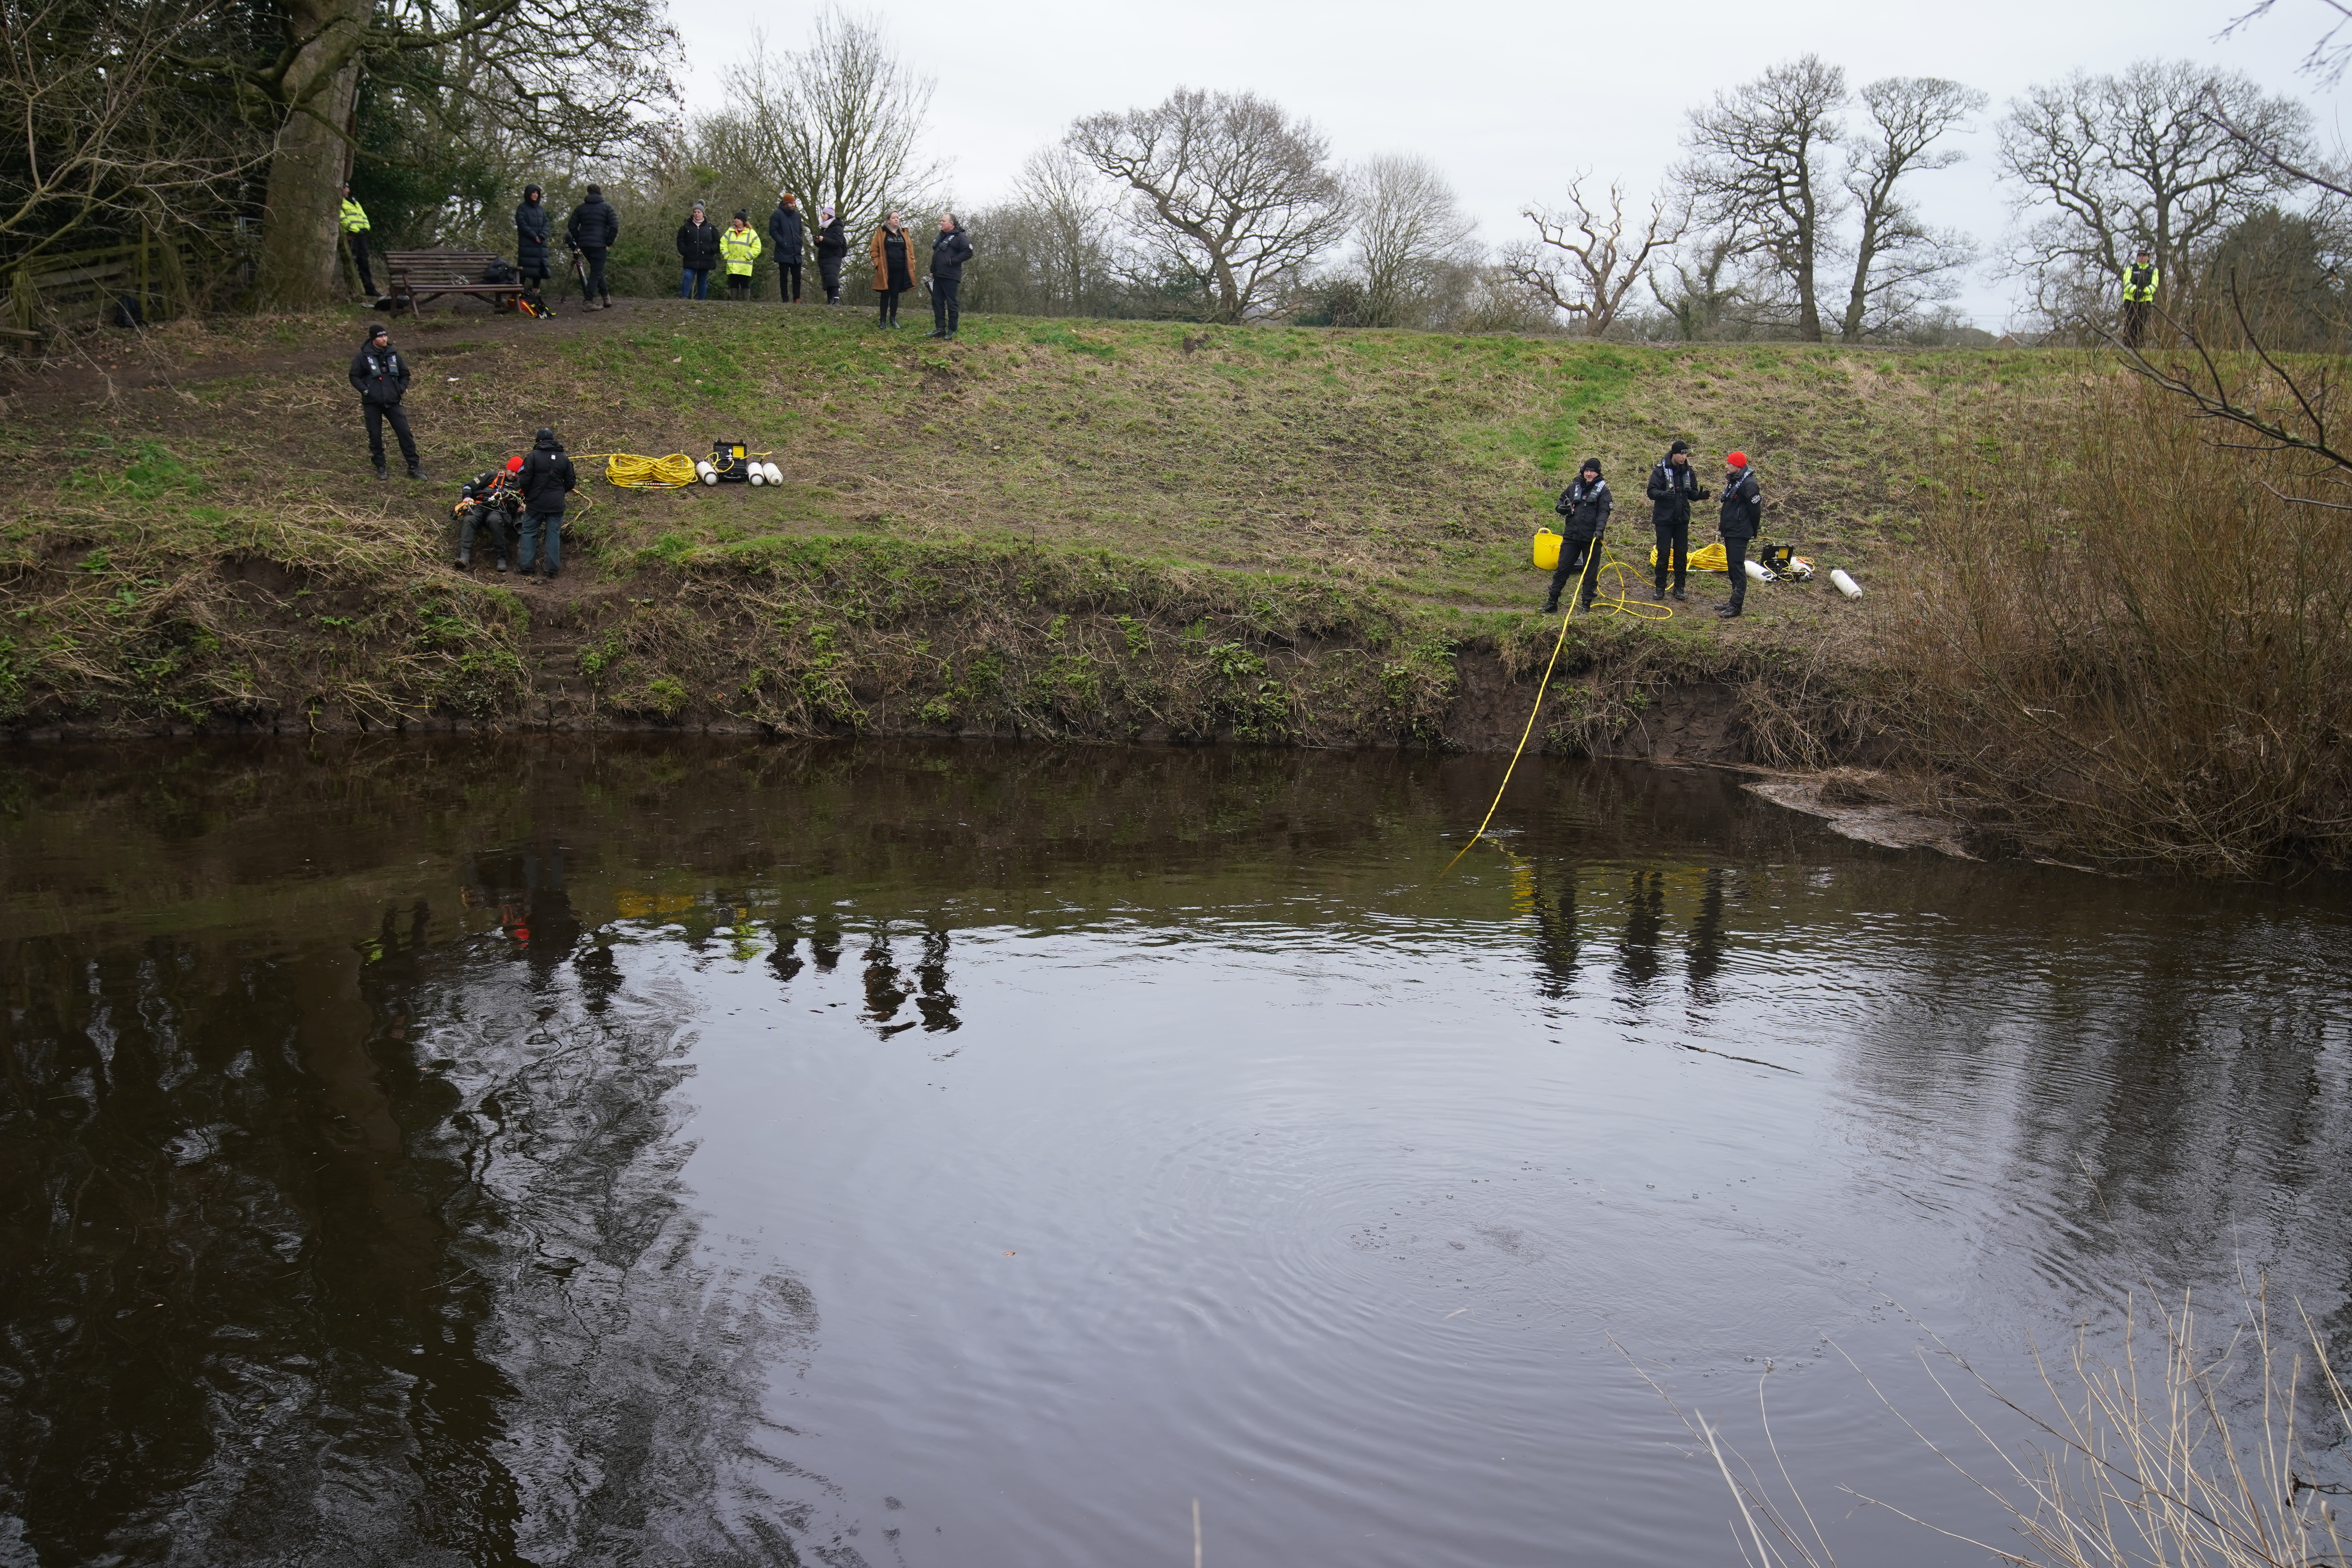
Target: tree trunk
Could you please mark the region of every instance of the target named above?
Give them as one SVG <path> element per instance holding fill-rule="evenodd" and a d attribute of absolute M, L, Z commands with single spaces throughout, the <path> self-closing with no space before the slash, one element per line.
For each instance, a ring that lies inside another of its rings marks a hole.
<path fill-rule="evenodd" d="M 288 21 L 290 33 L 308 39 L 283 77 L 278 96 L 287 116 L 271 157 L 254 302 L 265 310 L 313 308 L 335 297 L 337 280 L 339 189 L 347 165 L 346 144 L 337 129 L 347 125 L 355 102 L 359 71 L 356 55 L 369 16 L 366 0 L 295 0 Z"/>

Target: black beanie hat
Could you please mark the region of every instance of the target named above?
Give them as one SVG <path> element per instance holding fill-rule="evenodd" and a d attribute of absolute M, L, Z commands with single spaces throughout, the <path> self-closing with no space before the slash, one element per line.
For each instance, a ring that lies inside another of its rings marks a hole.
<path fill-rule="evenodd" d="M 748 222 L 750 215 L 748 209 L 738 208 L 733 215 L 736 220 Z"/>
<path fill-rule="evenodd" d="M 544 442 L 554 444 L 556 439 L 554 431 L 550 427 L 541 427 L 535 432 L 534 441 Z"/>
<path fill-rule="evenodd" d="M 372 343 L 378 335 L 389 337 L 389 329 L 387 324 L 378 322 L 371 327 L 362 342 L 362 347 Z"/>
<path fill-rule="evenodd" d="M 1676 439 L 1670 447 L 1669 455 L 1681 454 L 1687 455 L 1690 450 L 1689 444 L 1684 440 Z"/>
<path fill-rule="evenodd" d="M 1587 471 L 1600 477 L 1603 472 L 1600 460 L 1596 458 L 1587 458 L 1580 468 L 1580 475 Z"/>

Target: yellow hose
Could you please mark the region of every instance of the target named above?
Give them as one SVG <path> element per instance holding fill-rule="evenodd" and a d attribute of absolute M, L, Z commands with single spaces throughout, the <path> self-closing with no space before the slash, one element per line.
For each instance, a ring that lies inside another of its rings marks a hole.
<path fill-rule="evenodd" d="M 1531 734 L 1560 651 L 1582 594 L 1580 572 L 1558 635 L 1524 731 L 1492 803 L 1475 833 L 1440 875 L 1444 877 L 1485 836 Z M 1596 593 L 1594 605 L 1586 614 L 1621 614 L 1653 620 L 1672 619 L 1673 610 L 1663 605 L 1632 603 L 1624 596 L 1631 582 L 1629 565 L 1612 555 L 1593 573 L 1596 587 L 1602 573 L 1615 572 L 1618 584 L 1614 592 L 1605 595 Z M 1593 548 L 1600 548 L 1601 541 L 1593 541 Z"/>
<path fill-rule="evenodd" d="M 607 481 L 617 488 L 646 489 L 686 488 L 699 483 L 694 458 L 676 453 L 661 458 L 650 458 L 626 453 L 581 454 L 583 461 L 603 458 L 606 463 Z"/>

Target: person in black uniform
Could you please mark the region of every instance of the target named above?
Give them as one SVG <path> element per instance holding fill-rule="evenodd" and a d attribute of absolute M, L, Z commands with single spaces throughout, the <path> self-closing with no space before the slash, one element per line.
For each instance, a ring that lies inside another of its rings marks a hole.
<path fill-rule="evenodd" d="M 1673 595 L 1678 602 L 1685 599 L 1691 502 L 1706 499 L 1710 492 L 1698 482 L 1696 473 L 1689 466 L 1687 441 L 1675 440 L 1667 455 L 1651 473 L 1646 492 L 1653 504 L 1653 521 L 1655 536 L 1654 601 L 1666 597 L 1669 569 L 1671 564 Z"/>
<path fill-rule="evenodd" d="M 767 222 L 778 271 L 778 289 L 780 302 L 801 302 L 803 260 L 804 226 L 794 192 L 784 192 Z"/>
<path fill-rule="evenodd" d="M 520 574 L 527 581 L 536 573 L 551 583 L 556 579 L 560 563 L 561 531 L 568 494 L 577 489 L 575 468 L 551 428 L 543 427 L 536 432 L 533 450 L 525 457 L 517 477 L 524 509 L 520 552 Z M 543 540 L 543 568 L 534 561 Z"/>
<path fill-rule="evenodd" d="M 1727 475 L 1719 509 L 1719 529 L 1725 546 L 1731 587 L 1730 601 L 1716 612 L 1727 619 L 1742 614 L 1747 582 L 1747 545 L 1760 531 L 1761 492 L 1746 454 L 1735 450 L 1727 456 Z"/>
<path fill-rule="evenodd" d="M 940 216 L 939 232 L 934 240 L 929 268 L 935 317 L 934 339 L 954 339 L 960 320 L 960 287 L 962 266 L 973 256 L 973 248 L 952 211 Z"/>
<path fill-rule="evenodd" d="M 387 325 L 375 324 L 349 367 L 349 381 L 361 397 L 373 471 L 379 479 L 388 477 L 383 437 L 383 426 L 389 422 L 394 432 L 411 479 L 426 480 L 408 420 L 400 405 L 411 377 L 410 366 L 392 345 Z"/>
<path fill-rule="evenodd" d="M 510 458 L 504 466 L 478 474 L 463 486 L 452 510 L 460 521 L 455 566 L 458 571 L 468 571 L 478 532 L 486 530 L 495 552 L 496 571 L 502 573 L 509 571 L 508 542 L 510 528 L 517 522 L 522 503 L 516 480 L 524 460 L 519 456 Z"/>
<path fill-rule="evenodd" d="M 583 201 L 573 208 L 567 224 L 566 245 L 586 259 L 586 274 L 583 283 L 584 308 L 610 310 L 612 303 L 606 279 L 606 262 L 610 247 L 618 240 L 619 225 L 616 212 L 604 199 L 598 184 L 586 185 Z"/>
<path fill-rule="evenodd" d="M 1577 608 L 1590 612 L 1594 597 L 1601 555 L 1601 542 L 1614 502 L 1598 458 L 1586 459 L 1577 479 L 1560 496 L 1555 507 L 1563 519 L 1561 550 L 1543 613 L 1558 613 L 1562 592 L 1572 574 L 1582 574 Z"/>
<path fill-rule="evenodd" d="M 841 274 L 849 247 L 845 237 L 845 223 L 829 205 L 819 210 L 820 222 L 815 247 L 821 279 L 828 305 L 838 306 L 841 302 Z"/>

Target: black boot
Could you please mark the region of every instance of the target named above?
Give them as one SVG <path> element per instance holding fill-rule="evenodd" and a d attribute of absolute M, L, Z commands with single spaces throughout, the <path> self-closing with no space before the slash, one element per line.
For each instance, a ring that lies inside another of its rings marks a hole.
<path fill-rule="evenodd" d="M 495 566 L 496 571 L 500 574 L 507 574 L 509 569 L 509 559 L 504 551 L 499 551 L 496 556 Z"/>
<path fill-rule="evenodd" d="M 420 482 L 429 482 L 429 478 L 419 463 L 412 462 L 407 465 L 407 476 L 411 480 Z"/>
<path fill-rule="evenodd" d="M 375 459 L 373 464 L 373 474 L 380 481 L 388 479 L 388 468 L 386 462 L 381 459 Z"/>
<path fill-rule="evenodd" d="M 455 563 L 456 569 L 461 572 L 469 572 L 470 568 L 471 550 L 470 546 L 461 546 L 457 555 Z"/>
<path fill-rule="evenodd" d="M 1677 602 L 1686 602 L 1686 595 L 1683 587 L 1678 585 L 1671 591 L 1671 597 Z"/>
<path fill-rule="evenodd" d="M 1666 593 L 1665 585 L 1663 580 L 1659 580 L 1654 584 L 1652 597 L 1654 602 L 1664 602 Z"/>
<path fill-rule="evenodd" d="M 1542 607 L 1541 613 L 1545 615 L 1553 615 L 1559 613 L 1559 605 L 1556 599 L 1546 603 Z"/>

